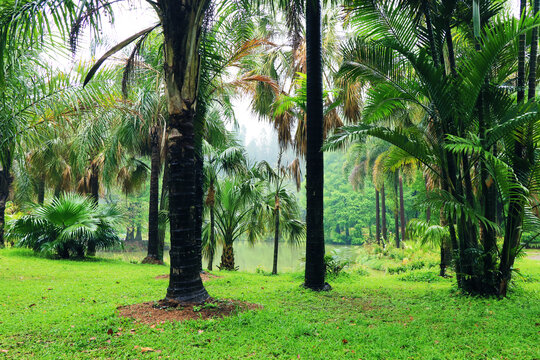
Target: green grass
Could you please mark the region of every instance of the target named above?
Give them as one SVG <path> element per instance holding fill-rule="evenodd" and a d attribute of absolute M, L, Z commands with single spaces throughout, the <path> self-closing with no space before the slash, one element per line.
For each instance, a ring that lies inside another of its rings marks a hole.
<path fill-rule="evenodd" d="M 521 259 L 518 265 L 525 277 L 519 279 L 509 297 L 503 300 L 474 298 L 458 295 L 451 280 L 424 282 L 421 276 L 405 282 L 402 275 L 362 276 L 352 273 L 332 279 L 333 291 L 326 293 L 314 293 L 301 288 L 302 276 L 298 274 L 268 275 L 245 273 L 214 272 L 222 277 L 206 283 L 207 290 L 216 298 L 231 298 L 262 304 L 263 310 L 240 313 L 224 319 L 158 325 L 154 328 L 117 317 L 117 306 L 161 299 L 165 293 L 168 280 L 155 280 L 154 276 L 167 273 L 167 267 L 132 264 L 114 260 L 88 261 L 62 261 L 40 258 L 25 250 L 0 249 L 0 350 L 0 358 L 27 359 L 90 359 L 94 358 L 131 359 L 169 358 L 174 359 L 299 359 L 540 359 L 540 261 Z M 161 352 L 142 353 L 140 347 L 149 347 Z M 107 335 L 109 329 L 122 335 Z"/>

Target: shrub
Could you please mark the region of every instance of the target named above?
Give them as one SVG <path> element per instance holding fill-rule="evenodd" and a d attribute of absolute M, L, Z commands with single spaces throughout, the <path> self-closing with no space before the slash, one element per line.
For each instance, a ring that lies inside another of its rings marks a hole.
<path fill-rule="evenodd" d="M 53 254 L 62 258 L 77 257 L 84 257 L 89 243 L 93 242 L 97 248 L 109 248 L 121 243 L 113 226 L 120 218 L 120 213 L 112 206 L 96 206 L 91 199 L 77 194 L 66 194 L 54 199 L 50 204 L 42 205 L 32 205 L 30 214 L 14 220 L 9 224 L 8 238 L 18 240 L 18 247 L 28 247 L 39 253 Z"/>
<path fill-rule="evenodd" d="M 346 266 L 349 264 L 349 261 L 340 259 L 337 255 L 333 254 L 335 255 L 325 255 L 324 260 L 326 268 L 326 273 L 329 275 L 338 276 L 344 268 Z"/>

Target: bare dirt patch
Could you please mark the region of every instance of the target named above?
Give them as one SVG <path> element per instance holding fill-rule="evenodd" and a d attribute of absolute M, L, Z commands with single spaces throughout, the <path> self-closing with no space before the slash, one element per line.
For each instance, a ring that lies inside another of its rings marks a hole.
<path fill-rule="evenodd" d="M 235 300 L 221 300 L 211 299 L 202 304 L 179 305 L 175 307 L 169 307 L 163 306 L 161 302 L 150 302 L 119 307 L 118 310 L 119 316 L 123 317 L 132 318 L 141 323 L 148 324 L 156 324 L 168 322 L 180 322 L 192 319 L 200 319 L 204 320 L 214 318 L 221 318 L 233 315 L 239 312 L 245 311 L 262 309 L 262 305 L 248 303 Z"/>
<path fill-rule="evenodd" d="M 203 282 L 205 282 L 215 278 L 221 278 L 221 276 L 219 276 L 204 272 L 205 273 L 201 273 L 200 276 Z M 163 274 L 165 275 L 160 275 L 155 277 L 155 279 L 169 279 L 170 275 L 168 274 Z"/>

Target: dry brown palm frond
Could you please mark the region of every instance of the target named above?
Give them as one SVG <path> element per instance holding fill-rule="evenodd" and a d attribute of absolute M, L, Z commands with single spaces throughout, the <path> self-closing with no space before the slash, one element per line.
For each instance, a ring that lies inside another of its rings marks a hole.
<path fill-rule="evenodd" d="M 294 116 L 289 112 L 285 112 L 277 116 L 271 120 L 277 132 L 278 136 L 278 141 L 281 147 L 287 149 L 292 143 L 292 136 L 291 134 L 294 123 Z"/>
<path fill-rule="evenodd" d="M 245 42 L 236 50 L 229 60 L 225 67 L 233 66 L 237 65 L 240 66 L 239 61 L 245 57 L 251 55 L 253 51 L 262 46 L 276 47 L 277 45 L 265 38 L 255 38 L 257 39 L 252 39 Z"/>
<path fill-rule="evenodd" d="M 306 129 L 307 124 L 307 121 L 305 113 L 303 117 L 302 115 L 301 121 L 299 122 L 296 130 L 294 147 L 296 151 L 296 153 L 300 156 L 305 157 L 307 150 L 307 132 L 306 134 L 307 128 Z"/>
<path fill-rule="evenodd" d="M 324 125 L 323 131 L 323 135 L 326 140 L 326 138 L 328 133 L 335 129 L 336 129 L 343 126 L 344 125 L 338 113 L 336 107 L 329 112 L 325 115 L 324 120 L 323 127 Z M 326 105 L 327 107 L 331 104 L 327 103 Z"/>
<path fill-rule="evenodd" d="M 300 192 L 301 184 L 301 169 L 300 162 L 298 158 L 296 158 L 288 167 L 288 171 L 290 175 L 293 179 L 295 183 L 298 192 L 299 190 Z"/>

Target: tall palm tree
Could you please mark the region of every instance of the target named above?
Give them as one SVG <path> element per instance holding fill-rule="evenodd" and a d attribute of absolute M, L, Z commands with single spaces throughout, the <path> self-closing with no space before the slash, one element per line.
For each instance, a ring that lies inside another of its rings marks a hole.
<path fill-rule="evenodd" d="M 429 195 L 427 203 L 445 208 L 451 242 L 456 253 L 456 269 L 458 285 L 464 291 L 483 294 L 505 294 L 504 285 L 508 278 L 500 278 L 494 266 L 484 267 L 497 252 L 485 253 L 488 243 L 477 232 L 479 222 L 485 227 L 497 229 L 486 209 L 486 205 L 477 197 L 482 190 L 475 191 L 470 172 L 484 167 L 496 184 L 500 197 L 506 200 L 514 187 L 529 186 L 517 177 L 509 163 L 497 161 L 502 157 L 493 155 L 494 144 L 500 143 L 509 144 L 508 136 L 522 124 L 536 120 L 536 110 L 513 106 L 511 94 L 500 84 L 515 72 L 515 61 L 506 67 L 494 67 L 493 64 L 508 63 L 511 53 L 509 49 L 515 38 L 538 25 L 538 18 L 518 22 L 514 19 L 492 19 L 500 8 L 500 3 L 482 2 L 480 10 L 482 26 L 475 40 L 462 8 L 457 9 L 446 2 L 437 3 L 437 8 L 449 11 L 430 14 L 439 16 L 435 33 L 443 34 L 449 46 L 450 56 L 444 60 L 451 71 L 449 75 L 428 58 L 428 45 L 420 39 L 421 30 L 414 21 L 413 10 L 402 6 L 398 8 L 393 1 L 373 2 L 351 1 L 352 20 L 358 27 L 360 37 L 355 40 L 342 71 L 349 78 L 363 78 L 372 84 L 367 95 L 373 103 L 379 105 L 378 113 L 364 114 L 371 116 L 365 124 L 343 128 L 343 133 L 333 139 L 340 143 L 347 135 L 357 136 L 372 135 L 388 141 L 415 158 L 441 180 L 441 189 Z M 406 108 L 410 104 L 423 110 L 425 121 L 396 129 L 375 125 L 387 113 Z M 455 47 L 448 23 L 450 19 L 467 40 Z M 510 145 L 501 150 L 507 157 L 514 147 Z M 537 167 L 531 166 L 529 174 L 535 173 Z M 510 240 L 505 238 L 504 252 Z M 434 132 L 424 130 L 433 126 Z"/>

